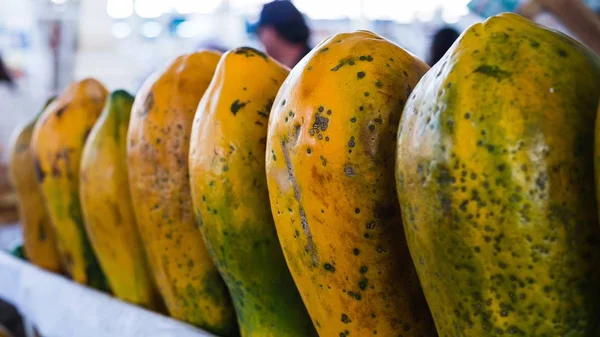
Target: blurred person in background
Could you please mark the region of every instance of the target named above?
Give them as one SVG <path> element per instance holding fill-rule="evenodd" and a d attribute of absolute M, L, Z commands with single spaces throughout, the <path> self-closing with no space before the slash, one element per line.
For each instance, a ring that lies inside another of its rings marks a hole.
<path fill-rule="evenodd" d="M 281 63 L 291 68 L 295 66 L 311 49 L 309 46 L 310 30 L 301 12 L 293 5 L 291 1 L 281 0 L 271 2 L 264 5 L 261 12 L 259 21 L 255 26 L 255 30 L 261 42 L 269 55 Z"/>
<path fill-rule="evenodd" d="M 429 52 L 428 60 L 428 64 L 432 66 L 438 62 L 452 45 L 459 36 L 459 32 L 454 29 L 450 27 L 443 27 L 436 32 L 433 37 Z"/>

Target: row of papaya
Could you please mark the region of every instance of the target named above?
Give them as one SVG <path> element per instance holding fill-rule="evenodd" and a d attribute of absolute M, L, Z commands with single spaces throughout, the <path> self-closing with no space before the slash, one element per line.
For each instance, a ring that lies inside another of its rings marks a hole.
<path fill-rule="evenodd" d="M 591 337 L 600 335 L 600 231 L 595 183 L 594 127 L 600 93 L 600 60 L 574 40 L 507 13 L 470 27 L 433 69 L 398 46 L 370 32 L 333 35 L 319 45 L 291 71 L 252 48 L 237 48 L 222 55 L 208 50 L 182 56 L 148 79 L 135 98 L 123 91 L 108 92 L 99 82 L 90 79 L 72 84 L 45 108 L 37 119 L 19 132 L 13 147 L 12 175 L 20 196 L 27 257 L 41 267 L 70 275 L 75 281 L 110 291 L 121 298 L 226 336 L 260 337 L 359 336 L 547 336 Z"/>

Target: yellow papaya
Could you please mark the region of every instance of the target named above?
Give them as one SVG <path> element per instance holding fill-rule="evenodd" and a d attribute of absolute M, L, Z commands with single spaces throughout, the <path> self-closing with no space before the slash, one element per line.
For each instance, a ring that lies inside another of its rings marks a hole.
<path fill-rule="evenodd" d="M 138 232 L 130 196 L 126 159 L 126 140 L 130 114 L 134 97 L 125 91 L 119 90 L 112 93 L 101 115 L 91 131 L 82 153 L 80 176 L 80 197 L 84 221 L 93 249 L 106 276 L 111 289 L 116 296 L 126 301 L 156 310 L 160 308 L 160 301 Z"/>
<path fill-rule="evenodd" d="M 600 66 L 598 59 L 573 40 L 561 34 L 543 28 L 515 14 L 502 14 L 470 27 L 438 63 L 421 80 L 405 107 L 398 134 L 396 179 L 407 241 L 440 336 L 478 337 L 509 336 L 553 337 L 557 336 L 584 337 L 600 336 L 600 252 L 598 248 L 600 233 L 594 187 L 594 123 L 600 91 Z"/>
<path fill-rule="evenodd" d="M 93 79 L 86 79 L 69 85 L 64 91 L 44 112 L 35 124 L 31 143 L 37 179 L 41 187 L 43 198 L 57 235 L 59 252 L 69 274 L 76 282 L 89 285 L 102 290 L 108 289 L 105 278 L 90 245 L 85 229 L 81 211 L 79 195 L 79 172 L 82 149 L 92 127 L 103 109 L 108 93 L 106 88 L 99 82 Z"/>
<path fill-rule="evenodd" d="M 335 35 L 325 40 L 294 68 L 279 91 L 270 116 L 267 142 L 266 165 L 268 187 L 272 211 L 281 245 L 290 270 L 320 336 L 435 336 L 435 330 L 404 238 L 394 184 L 395 137 L 402 108 L 412 89 L 429 67 L 423 62 L 396 45 L 373 33 L 360 31 L 352 33 Z"/>
<path fill-rule="evenodd" d="M 43 201 L 40 187 L 37 181 L 33 155 L 30 146 L 33 129 L 38 116 L 25 125 L 15 130 L 10 148 L 10 177 L 18 198 L 20 223 L 23 231 L 23 244 L 26 256 L 29 261 L 41 268 L 58 273 L 62 272 L 62 266 L 57 246 L 55 233 Z M 44 109 L 53 101 L 49 100 L 44 107 Z"/>
<path fill-rule="evenodd" d="M 189 159 L 191 192 L 197 221 L 209 251 L 227 285 L 233 300 L 242 337 L 306 337 L 317 335 L 289 272 L 279 244 L 268 201 L 264 159 L 269 113 L 278 90 L 290 71 L 260 51 L 245 47 L 227 52 L 221 59 L 211 83 L 199 104 L 192 130 Z"/>
<path fill-rule="evenodd" d="M 136 96 L 132 110 L 127 140 L 128 171 L 132 199 L 138 226 L 158 288 L 171 315 L 175 318 L 191 323 L 223 336 L 231 336 L 236 330 L 234 311 L 226 286 L 213 263 L 194 220 L 189 180 L 188 155 L 191 129 L 195 112 L 202 96 L 211 80 L 220 57 L 218 52 L 202 51 L 178 57 L 165 69 L 156 73 L 146 81 Z"/>

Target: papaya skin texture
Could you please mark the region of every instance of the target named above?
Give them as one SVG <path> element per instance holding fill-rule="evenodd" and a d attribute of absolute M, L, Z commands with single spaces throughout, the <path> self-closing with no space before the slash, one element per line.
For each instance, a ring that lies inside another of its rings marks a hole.
<path fill-rule="evenodd" d="M 160 309 L 160 298 L 155 288 L 153 278 L 148 265 L 144 249 L 135 222 L 129 189 L 126 152 L 126 139 L 131 109 L 134 97 L 121 89 L 112 93 L 101 115 L 91 131 L 82 154 L 80 177 L 80 197 L 86 228 L 93 248 L 114 294 L 124 300 L 151 309 Z"/>
<path fill-rule="evenodd" d="M 559 33 L 547 30 L 513 14 L 502 14 L 468 29 L 440 61 L 421 81 L 406 105 L 399 128 L 396 178 L 407 241 L 440 336 L 485 337 L 506 335 L 546 337 L 562 336 L 589 337 L 600 335 L 600 258 L 598 247 L 600 233 L 593 179 L 594 124 L 600 92 L 600 70 L 597 59 L 576 42 Z"/>
<path fill-rule="evenodd" d="M 129 181 L 134 211 L 138 226 L 158 288 L 172 317 L 196 325 L 221 336 L 234 336 L 236 329 L 234 310 L 225 285 L 213 263 L 194 220 L 189 181 L 188 156 L 191 127 L 198 103 L 209 84 L 221 55 L 211 51 L 201 51 L 178 57 L 164 69 L 156 73 L 146 81 L 136 96 L 132 110 L 127 143 Z"/>
<path fill-rule="evenodd" d="M 9 166 L 11 182 L 15 189 L 19 206 L 19 217 L 23 232 L 23 246 L 28 260 L 39 267 L 52 272 L 62 273 L 62 266 L 56 240 L 56 236 L 43 200 L 42 194 L 36 176 L 33 154 L 30 147 L 32 135 L 35 123 L 39 116 L 39 114 L 32 121 L 15 130 L 10 147 L 10 162 Z M 50 99 L 44 109 L 51 103 Z"/>
<path fill-rule="evenodd" d="M 95 79 L 85 79 L 69 85 L 43 113 L 35 124 L 31 143 L 37 180 L 41 187 L 43 198 L 49 215 L 56 232 L 59 251 L 67 272 L 76 282 L 89 285 L 100 290 L 108 290 L 107 282 L 89 243 L 83 220 L 79 197 L 79 172 L 82 149 L 90 131 L 104 107 L 108 93 L 107 89 Z"/>
<path fill-rule="evenodd" d="M 429 67 L 408 52 L 373 33 L 359 31 L 354 33 L 334 35 L 319 45 L 294 68 L 278 93 L 270 116 L 266 158 L 267 179 L 272 211 L 283 252 L 293 277 L 315 326 L 320 336 L 435 336 L 435 329 L 404 239 L 394 184 L 395 136 L 402 108 L 412 89 Z"/>
<path fill-rule="evenodd" d="M 277 236 L 268 201 L 264 159 L 269 113 L 278 90 L 290 71 L 261 52 L 247 47 L 241 47 L 230 51 L 222 57 L 212 82 L 199 104 L 192 132 L 190 151 L 190 181 L 196 217 L 209 251 L 229 288 L 235 307 L 242 337 L 306 337 L 317 335 L 287 267 Z"/>

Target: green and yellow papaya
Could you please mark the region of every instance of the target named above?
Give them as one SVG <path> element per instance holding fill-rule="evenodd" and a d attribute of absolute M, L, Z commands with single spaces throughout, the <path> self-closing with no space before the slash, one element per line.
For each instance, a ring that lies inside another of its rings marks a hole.
<path fill-rule="evenodd" d="M 126 151 L 126 140 L 130 114 L 134 97 L 125 91 L 119 90 L 112 93 L 101 115 L 91 131 L 82 153 L 80 176 L 80 198 L 86 228 L 93 248 L 114 294 L 123 300 L 155 310 L 160 308 L 160 299 L 156 290 L 136 224 L 129 188 Z"/>
<path fill-rule="evenodd" d="M 199 104 L 192 130 L 189 159 L 191 192 L 197 221 L 209 251 L 227 285 L 233 300 L 242 337 L 304 337 L 317 336 L 313 326 L 287 267 L 277 236 L 268 201 L 264 159 L 269 113 L 278 90 L 290 71 L 260 51 L 245 47 L 229 51 L 222 57 L 212 81 Z"/>
<path fill-rule="evenodd" d="M 31 148 L 34 155 L 34 165 L 38 182 L 41 187 L 43 198 L 57 235 L 59 252 L 69 274 L 76 282 L 89 285 L 102 290 L 108 289 L 105 278 L 90 245 L 85 229 L 79 198 L 79 172 L 82 149 L 91 129 L 104 107 L 108 93 L 107 89 L 99 82 L 93 79 L 86 79 L 69 85 L 64 91 L 44 112 L 35 124 L 31 142 Z"/>
<path fill-rule="evenodd" d="M 439 62 L 421 80 L 405 107 L 398 133 L 396 180 L 408 245 L 440 336 L 479 337 L 506 336 L 554 337 L 558 336 L 581 337 L 600 336 L 600 252 L 598 245 L 600 234 L 594 186 L 594 124 L 600 92 L 600 65 L 598 59 L 573 40 L 561 34 L 543 28 L 515 14 L 501 14 L 469 28 Z"/>
<path fill-rule="evenodd" d="M 319 45 L 294 68 L 279 91 L 270 116 L 267 144 L 266 165 L 268 187 L 272 211 L 281 245 L 290 270 L 320 336 L 430 336 L 435 336 L 435 329 L 405 242 L 394 183 L 395 137 L 404 102 L 421 77 L 430 67 L 396 45 L 373 33 L 360 31 L 354 33 L 334 35 Z"/>
<path fill-rule="evenodd" d="M 62 272 L 62 265 L 58 251 L 55 233 L 43 201 L 41 190 L 37 180 L 33 154 L 30 147 L 34 124 L 43 110 L 34 119 L 25 125 L 14 131 L 10 148 L 10 166 L 9 164 L 11 182 L 15 189 L 19 206 L 19 217 L 23 232 L 23 243 L 25 254 L 29 261 L 41 268 L 58 273 Z M 44 107 L 45 110 L 52 100 L 49 100 Z"/>
<path fill-rule="evenodd" d="M 127 147 L 129 182 L 136 220 L 158 288 L 171 315 L 175 318 L 197 325 L 222 336 L 232 336 L 236 330 L 234 310 L 226 287 L 207 250 L 200 232 L 195 223 L 189 181 L 188 159 L 190 135 L 195 112 L 202 96 L 211 80 L 220 57 L 218 52 L 202 51 L 178 57 L 165 69 L 156 73 L 146 81 L 136 97 L 133 105 L 127 140 Z"/>

